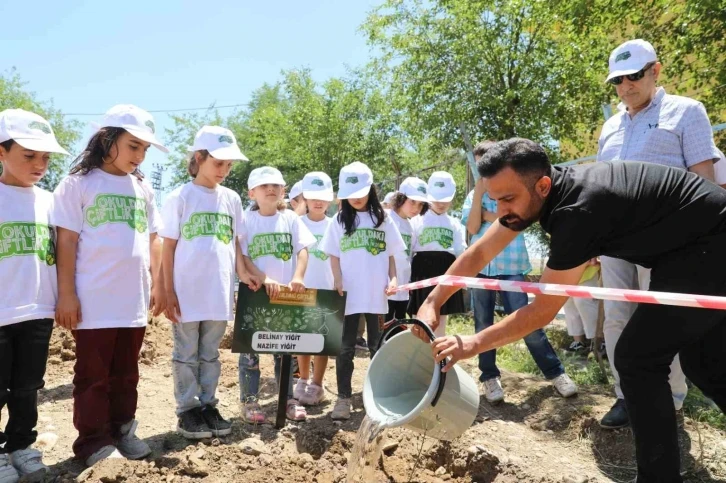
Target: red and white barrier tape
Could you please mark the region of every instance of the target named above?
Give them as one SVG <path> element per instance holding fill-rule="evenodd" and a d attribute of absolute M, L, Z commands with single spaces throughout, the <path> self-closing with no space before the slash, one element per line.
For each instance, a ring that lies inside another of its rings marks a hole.
<path fill-rule="evenodd" d="M 726 310 L 726 297 L 688 294 L 617 289 L 608 288 L 536 283 L 444 275 L 424 280 L 399 286 L 396 291 L 412 290 L 439 285 L 515 292 L 607 300 L 666 305 L 716 309 Z"/>

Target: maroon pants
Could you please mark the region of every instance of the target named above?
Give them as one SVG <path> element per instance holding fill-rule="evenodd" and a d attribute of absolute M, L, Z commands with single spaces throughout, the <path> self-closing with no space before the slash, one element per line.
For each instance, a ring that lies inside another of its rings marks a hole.
<path fill-rule="evenodd" d="M 73 450 L 77 458 L 84 460 L 104 446 L 113 445 L 121 426 L 134 419 L 137 406 L 137 387 L 139 379 L 138 359 L 146 328 L 117 328 L 77 330 L 73 332 L 76 343 L 76 360 L 73 384 L 74 412 L 73 421 L 79 435 L 73 445 Z"/>

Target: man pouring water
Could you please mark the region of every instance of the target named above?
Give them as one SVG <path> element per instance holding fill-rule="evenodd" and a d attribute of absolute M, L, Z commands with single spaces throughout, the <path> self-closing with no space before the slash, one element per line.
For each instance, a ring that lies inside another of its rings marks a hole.
<path fill-rule="evenodd" d="M 552 166 L 543 148 L 530 140 L 515 138 L 495 144 L 477 165 L 480 175 L 488 181 L 489 196 L 498 203 L 498 221 L 452 265 L 446 275 L 474 276 L 522 231 L 537 220 L 551 237 L 551 254 L 540 282 L 576 286 L 590 259 L 602 255 L 623 259 L 652 269 L 650 290 L 657 291 L 726 296 L 726 190 L 688 171 L 647 163 L 621 161 L 569 167 Z M 615 359 L 635 437 L 639 482 L 681 482 L 676 417 L 668 381 L 669 366 L 675 355 L 680 354 L 683 370 L 690 380 L 726 412 L 726 311 L 644 304 L 637 307 L 615 349 Z M 510 343 L 551 322 L 568 298 L 538 294 L 533 303 L 514 312 L 500 322 L 472 336 L 439 337 L 431 345 L 437 361 L 450 358 L 447 369 L 460 360 Z M 438 285 L 416 315 L 435 330 L 438 319 L 438 309 L 458 288 Z M 414 326 L 413 333 L 428 342 L 424 332 Z"/>

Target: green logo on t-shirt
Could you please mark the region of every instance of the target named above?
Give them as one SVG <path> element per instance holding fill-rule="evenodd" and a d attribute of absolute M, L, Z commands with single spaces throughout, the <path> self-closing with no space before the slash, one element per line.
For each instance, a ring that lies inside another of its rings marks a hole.
<path fill-rule="evenodd" d="M 631 54 L 628 50 L 617 55 L 614 62 L 616 63 L 620 61 L 629 59 L 631 56 Z"/>
<path fill-rule="evenodd" d="M 341 251 L 346 252 L 352 250 L 363 248 L 374 256 L 386 251 L 385 231 L 365 228 L 359 228 L 351 235 L 347 235 L 342 238 L 340 247 Z"/>
<path fill-rule="evenodd" d="M 453 232 L 451 229 L 440 227 L 425 227 L 419 239 L 419 244 L 423 246 L 434 242 L 439 244 L 442 248 L 447 249 L 451 248 L 453 244 Z"/>
<path fill-rule="evenodd" d="M 87 208 L 85 217 L 88 224 L 94 228 L 107 223 L 123 223 L 136 230 L 140 233 L 146 232 L 148 225 L 148 221 L 146 207 L 146 201 L 142 198 L 112 194 L 100 194 L 96 196 L 94 203 Z"/>
<path fill-rule="evenodd" d="M 323 235 L 314 235 L 316 239 L 316 243 L 311 247 L 309 249 L 309 253 L 313 256 L 323 261 L 328 260 L 329 256 L 319 249 L 319 244 L 323 237 Z"/>
<path fill-rule="evenodd" d="M 192 213 L 187 223 L 182 223 L 181 232 L 182 236 L 187 240 L 191 240 L 196 237 L 210 236 L 215 237 L 223 243 L 228 245 L 233 237 L 233 229 L 232 225 L 233 219 L 230 215 L 220 213 L 204 212 Z"/>
<path fill-rule="evenodd" d="M 39 121 L 33 121 L 28 124 L 28 127 L 32 129 L 36 129 L 40 130 L 46 134 L 51 134 L 51 128 L 46 124 Z"/>
<path fill-rule="evenodd" d="M 265 256 L 273 256 L 281 260 L 286 261 L 290 260 L 293 254 L 292 237 L 291 233 L 262 233 L 254 236 L 248 247 L 248 251 L 249 257 L 253 260 Z"/>
<path fill-rule="evenodd" d="M 412 236 L 407 234 L 401 234 L 402 237 L 405 243 L 406 249 L 405 251 L 407 256 L 411 256 L 411 248 Z"/>
<path fill-rule="evenodd" d="M 55 265 L 56 261 L 55 256 L 55 249 L 51 234 L 51 229 L 48 225 L 31 222 L 7 222 L 0 224 L 0 260 L 9 257 L 27 255 L 37 255 L 42 262 L 49 266 Z"/>
<path fill-rule="evenodd" d="M 230 144 L 234 143 L 234 141 L 232 137 L 228 135 L 220 135 L 218 139 L 219 142 L 222 142 Z"/>

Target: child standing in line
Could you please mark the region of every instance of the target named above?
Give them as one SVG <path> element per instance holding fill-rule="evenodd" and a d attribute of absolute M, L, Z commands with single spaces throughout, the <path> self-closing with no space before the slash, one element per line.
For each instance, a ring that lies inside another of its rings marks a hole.
<path fill-rule="evenodd" d="M 0 293 L 0 410 L 7 405 L 9 418 L 4 430 L 0 431 L 0 482 L 15 483 L 22 477 L 24 481 L 35 482 L 42 481 L 49 469 L 43 464 L 41 452 L 31 447 L 37 437 L 36 427 L 38 416 L 38 390 L 43 387 L 57 294 L 54 235 L 51 216 L 53 194 L 35 186 L 43 177 L 47 171 L 51 153 L 69 154 L 56 142 L 50 123 L 39 115 L 20 109 L 9 109 L 0 112 L 0 163 L 2 167 L 0 180 L 0 275 L 5 282 Z"/>
<path fill-rule="evenodd" d="M 456 186 L 452 176 L 446 172 L 439 171 L 432 174 L 428 182 L 428 198 L 431 208 L 424 215 L 417 218 L 412 222 L 413 232 L 413 252 L 411 281 L 415 282 L 445 274 L 455 260 L 466 248 L 466 243 L 458 220 L 446 214 L 456 193 Z M 466 312 L 462 291 L 457 291 L 444 305 L 441 309 L 439 324 L 435 332 L 437 336 L 445 335 L 447 315 Z M 411 291 L 408 309 L 412 316 L 416 314 L 433 287 Z"/>
<path fill-rule="evenodd" d="M 294 184 L 291 189 L 289 195 L 289 202 L 292 210 L 299 216 L 303 216 L 307 213 L 307 208 L 305 200 L 303 195 L 302 180 Z"/>
<path fill-rule="evenodd" d="M 405 244 L 393 221 L 386 214 L 376 194 L 371 170 L 362 162 L 355 162 L 342 168 L 340 173 L 338 198 L 342 200 L 341 210 L 329 226 L 319 248 L 330 257 L 335 289 L 342 295 L 345 289 L 347 295 L 341 352 L 336 359 L 336 374 L 338 389 L 338 398 L 331 415 L 334 420 L 350 419 L 352 390 L 351 383 L 354 365 L 355 346 L 360 313 L 365 315 L 368 334 L 368 345 L 371 359 L 375 355 L 383 319 L 388 310 L 387 298 L 397 286 L 396 266 L 394 256 L 405 251 Z"/>
<path fill-rule="evenodd" d="M 331 178 L 324 172 L 312 172 L 305 175 L 302 181 L 302 197 L 308 211 L 306 215 L 301 216 L 301 220 L 314 236 L 317 242 L 309 249 L 309 259 L 304 281 L 306 288 L 329 290 L 334 290 L 334 279 L 328 256 L 319 249 L 319 244 L 332 220 L 326 213 L 334 196 Z M 325 394 L 323 380 L 328 361 L 328 356 L 314 356 L 313 376 L 310 380 L 310 364 L 311 356 L 297 356 L 299 365 L 300 377 L 294 389 L 294 396 L 303 405 L 317 405 L 325 400 Z"/>
<path fill-rule="evenodd" d="M 241 280 L 256 291 L 261 282 L 245 270 L 239 243 L 245 233 L 244 218 L 241 198 L 236 192 L 220 185 L 229 174 L 234 161 L 248 161 L 241 152 L 231 131 L 218 126 L 203 126 L 196 135 L 189 160 L 188 171 L 193 180 L 175 190 L 167 196 L 162 210 L 163 228 L 159 231 L 164 240 L 162 262 L 167 299 L 166 315 L 173 322 L 174 346 L 172 364 L 178 421 L 177 432 L 188 439 L 200 439 L 231 434 L 232 424 L 223 418 L 217 408 L 216 390 L 221 371 L 219 347 L 229 320 L 233 320 L 235 266 Z"/>
<path fill-rule="evenodd" d="M 164 152 L 169 152 L 156 138 L 153 118 L 148 112 L 131 105 L 117 105 L 106 113 L 99 127 L 71 169 L 71 174 L 55 189 L 53 218 L 58 230 L 57 261 L 59 295 L 55 323 L 72 331 L 76 344 L 76 362 L 73 382 L 74 424 L 79 434 L 73 446 L 74 454 L 89 466 L 105 458 L 141 459 L 152 452 L 148 445 L 135 436 L 139 354 L 143 341 L 149 308 L 153 308 L 153 315 L 159 315 L 165 308 L 165 292 L 160 274 L 161 258 L 161 240 L 157 237 L 160 221 L 151 187 L 143 181 L 139 168 L 151 144 Z"/>
<path fill-rule="evenodd" d="M 399 252 L 395 257 L 397 272 L 397 282 L 401 285 L 406 284 L 410 281 L 411 273 L 411 254 L 413 230 L 410 220 L 421 214 L 425 214 L 429 207 L 427 196 L 427 185 L 425 181 L 415 177 L 408 177 L 401 184 L 398 191 L 393 196 L 391 200 L 391 208 L 389 215 L 401 234 L 406 246 L 405 252 Z M 406 318 L 409 296 L 407 291 L 395 293 L 388 297 L 388 313 L 386 317 L 386 321 Z"/>
<path fill-rule="evenodd" d="M 283 200 L 285 182 L 279 170 L 271 167 L 262 167 L 252 170 L 248 180 L 249 196 L 256 204 L 246 216 L 246 235 L 242 249 L 244 256 L 252 262 L 252 272 L 263 279 L 267 293 L 272 298 L 276 298 L 282 285 L 296 292 L 305 291 L 304 278 L 308 261 L 308 248 L 316 242 L 315 238 L 305 226 L 298 215 L 287 209 Z M 257 402 L 260 374 L 258 354 L 240 354 L 239 369 L 241 400 L 244 406 L 242 416 L 245 421 L 253 423 L 264 423 L 264 415 Z M 287 381 L 280 381 L 280 357 L 275 357 L 275 372 L 279 384 L 289 384 L 288 400 L 286 406 L 287 418 L 294 421 L 306 420 L 306 410 L 293 395 L 292 377 Z"/>

